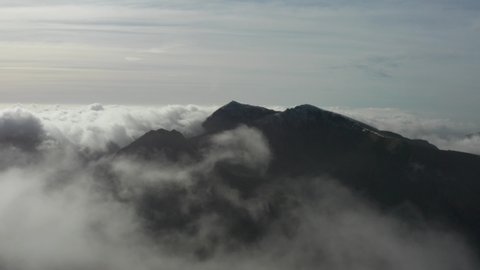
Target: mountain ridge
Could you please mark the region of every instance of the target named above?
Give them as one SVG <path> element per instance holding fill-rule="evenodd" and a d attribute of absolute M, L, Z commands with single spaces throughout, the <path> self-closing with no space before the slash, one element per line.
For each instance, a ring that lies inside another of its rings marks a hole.
<path fill-rule="evenodd" d="M 175 161 L 182 155 L 194 156 L 202 151 L 202 147 L 209 138 L 243 125 L 259 130 L 265 136 L 272 153 L 272 159 L 265 175 L 251 176 L 255 181 L 248 180 L 237 165 L 224 164 L 217 167 L 225 182 L 246 196 L 259 190 L 262 186 L 279 185 L 287 189 L 293 185 L 309 185 L 306 180 L 293 183 L 282 180 L 292 177 L 309 179 L 327 176 L 337 180 L 344 185 L 362 194 L 386 211 L 398 208 L 406 204 L 413 205 L 428 219 L 445 223 L 467 234 L 480 249 L 480 189 L 480 156 L 459 152 L 441 150 L 426 141 L 409 139 L 395 133 L 381 130 L 345 116 L 324 110 L 308 104 L 294 107 L 281 112 L 260 107 L 243 104 L 233 101 L 215 111 L 204 123 L 205 132 L 195 137 L 180 139 L 173 144 L 168 143 L 167 137 L 149 135 L 155 143 L 158 147 L 152 147 L 143 142 L 141 138 L 119 152 L 132 154 L 136 152 L 135 148 L 147 149 L 147 154 L 140 152 L 150 160 L 154 155 L 148 155 L 149 148 L 164 151 Z M 251 185 L 237 184 L 247 183 L 256 183 Z M 161 134 L 169 134 L 167 130 Z"/>

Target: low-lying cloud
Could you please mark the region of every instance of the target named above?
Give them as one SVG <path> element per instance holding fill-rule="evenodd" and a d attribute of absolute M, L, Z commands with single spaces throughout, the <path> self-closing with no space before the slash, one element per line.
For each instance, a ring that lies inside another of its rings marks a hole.
<path fill-rule="evenodd" d="M 10 107 L 0 111 L 0 144 L 11 144 L 32 149 L 43 143 L 68 143 L 90 152 L 98 152 L 111 151 L 128 144 L 148 131 L 163 128 L 168 130 L 175 129 L 189 137 L 202 132 L 201 124 L 217 107 L 213 106 L 179 105 L 160 106 L 156 107 L 138 106 L 104 105 L 96 103 L 86 106 L 48 105 L 35 105 Z M 410 138 L 427 140 L 442 149 L 452 150 L 480 154 L 480 125 L 470 122 L 455 121 L 447 119 L 430 117 L 395 109 L 381 108 L 351 109 L 338 108 L 328 108 L 334 111 L 364 122 L 383 130 L 393 131 Z M 279 111 L 283 107 L 274 107 Z"/>
<path fill-rule="evenodd" d="M 243 126 L 207 139 L 199 157 L 173 163 L 167 160 L 146 161 L 134 156 L 102 156 L 91 159 L 81 148 L 88 148 L 97 151 L 107 149 L 110 142 L 120 145 L 126 144 L 149 129 L 174 128 L 190 134 L 201 132 L 200 123 L 212 109 L 194 106 L 171 106 L 160 108 L 129 108 L 97 105 L 84 107 L 66 108 L 7 109 L 0 114 L 0 139 L 13 144 L 1 144 L 0 190 L 0 269 L 44 270 L 65 269 L 226 269 L 390 269 L 394 270 L 431 269 L 478 269 L 476 256 L 461 236 L 451 231 L 437 228 L 425 222 L 412 223 L 378 209 L 372 203 L 327 177 L 312 179 L 265 179 L 265 172 L 272 157 L 267 141 L 258 130 Z M 21 147 L 12 138 L 30 142 L 28 148 Z M 4 157 L 13 153 L 15 158 Z"/>
<path fill-rule="evenodd" d="M 113 105 L 93 104 L 86 106 L 48 105 L 19 106 L 6 109 L 0 112 L 0 141 L 12 143 L 16 141 L 21 141 L 21 145 L 32 148 L 36 146 L 47 138 L 63 144 L 71 144 L 79 148 L 94 152 L 107 150 L 112 146 L 123 147 L 150 130 L 155 130 L 160 128 L 169 129 L 176 129 L 188 136 L 201 132 L 201 122 L 216 108 L 191 105 L 175 105 L 152 107 L 121 106 Z"/>
<path fill-rule="evenodd" d="M 42 143 L 46 136 L 41 120 L 31 113 L 19 108 L 15 108 L 2 111 L 0 114 L 0 144 L 24 149 L 32 150 Z"/>
<path fill-rule="evenodd" d="M 340 113 L 369 124 L 383 130 L 392 131 L 413 139 L 424 139 L 434 144 L 441 149 L 465 152 L 476 154 L 480 154 L 480 127 L 478 124 L 466 121 L 456 121 L 449 119 L 431 117 L 390 108 L 371 108 L 359 109 L 329 108 L 334 111 Z"/>

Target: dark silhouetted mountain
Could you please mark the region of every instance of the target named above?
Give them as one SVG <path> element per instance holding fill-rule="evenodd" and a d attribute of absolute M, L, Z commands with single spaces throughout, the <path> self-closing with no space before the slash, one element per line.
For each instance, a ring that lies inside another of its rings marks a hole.
<path fill-rule="evenodd" d="M 323 177 L 335 179 L 369 199 L 387 212 L 403 212 L 403 216 L 419 216 L 405 213 L 406 209 L 415 209 L 427 220 L 447 224 L 465 233 L 480 247 L 480 157 L 472 154 L 441 150 L 426 141 L 409 139 L 389 131 L 383 131 L 353 119 L 309 105 L 302 105 L 280 112 L 259 107 L 232 102 L 214 112 L 204 123 L 205 133 L 193 138 L 186 138 L 176 131 L 151 131 L 119 152 L 153 157 L 155 153 L 164 151 L 167 157 L 178 158 L 179 154 L 200 152 L 205 143 L 212 135 L 242 125 L 246 125 L 260 130 L 267 139 L 272 152 L 272 160 L 266 174 L 260 175 L 246 173 L 235 164 L 221 164 L 217 166 L 217 174 L 224 183 L 246 197 L 253 196 L 270 189 L 281 190 L 280 194 L 288 194 L 299 187 L 308 187 L 316 178 Z M 274 201 L 269 201 L 264 219 L 257 223 L 235 207 L 216 199 L 211 187 L 204 187 L 206 181 L 199 181 L 198 190 L 208 190 L 210 210 L 197 205 L 194 212 L 214 211 L 221 216 L 238 214 L 229 228 L 239 234 L 241 239 L 256 239 L 262 232 L 269 220 L 275 218 L 287 202 L 283 198 L 290 196 L 277 195 Z M 150 203 L 148 207 L 158 207 L 157 203 Z M 185 222 L 189 218 L 182 217 L 179 222 Z"/>
<path fill-rule="evenodd" d="M 134 155 L 145 158 L 164 157 L 173 161 L 176 161 L 184 155 L 188 155 L 193 153 L 193 148 L 191 143 L 179 132 L 175 130 L 169 131 L 162 129 L 154 131 L 150 131 L 145 134 L 126 147 L 118 151 L 118 155 Z"/>
<path fill-rule="evenodd" d="M 215 132 L 232 128 L 240 124 L 250 124 L 254 121 L 260 118 L 276 113 L 276 111 L 268 109 L 261 107 L 248 105 L 239 103 L 235 101 L 233 101 L 222 107 L 209 116 L 203 124 L 203 127 L 209 132 Z"/>

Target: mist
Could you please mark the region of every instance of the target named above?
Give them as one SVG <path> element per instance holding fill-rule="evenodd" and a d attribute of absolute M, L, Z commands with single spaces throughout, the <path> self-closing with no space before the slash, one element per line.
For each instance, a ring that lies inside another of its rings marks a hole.
<path fill-rule="evenodd" d="M 45 108 L 36 112 L 20 108 L 6 109 L 0 113 L 0 136 L 2 156 L 0 164 L 0 269 L 44 270 L 69 269 L 259 269 L 478 269 L 476 254 L 463 236 L 450 228 L 429 223 L 421 218 L 406 220 L 396 213 L 382 210 L 360 194 L 348 189 L 327 175 L 313 179 L 299 178 L 265 179 L 265 172 L 274 156 L 263 134 L 254 128 L 244 126 L 212 136 L 204 145 L 198 158 L 172 162 L 166 158 L 149 161 L 133 155 L 115 155 L 109 147 L 111 143 L 123 146 L 150 129 L 164 128 L 180 130 L 191 136 L 201 133 L 201 122 L 212 109 L 198 106 L 174 106 L 152 109 L 133 109 L 95 104 L 68 110 Z M 225 168 L 246 177 L 240 179 L 226 172 Z"/>

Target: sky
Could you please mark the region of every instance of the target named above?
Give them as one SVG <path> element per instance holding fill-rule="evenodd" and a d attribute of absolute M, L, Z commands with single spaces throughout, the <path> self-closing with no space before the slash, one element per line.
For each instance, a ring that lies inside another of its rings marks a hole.
<path fill-rule="evenodd" d="M 480 2 L 476 0 L 392 0 L 340 1 L 314 0 L 252 1 L 214 0 L 197 1 L 107 0 L 73 1 L 67 0 L 24 1 L 0 0 L 0 92 L 3 103 L 89 104 L 96 102 L 107 104 L 184 104 L 217 105 L 233 100 L 255 104 L 289 106 L 308 103 L 319 106 L 338 106 L 356 108 L 380 107 L 425 112 L 455 119 L 464 119 L 479 123 L 478 108 L 480 101 Z"/>

